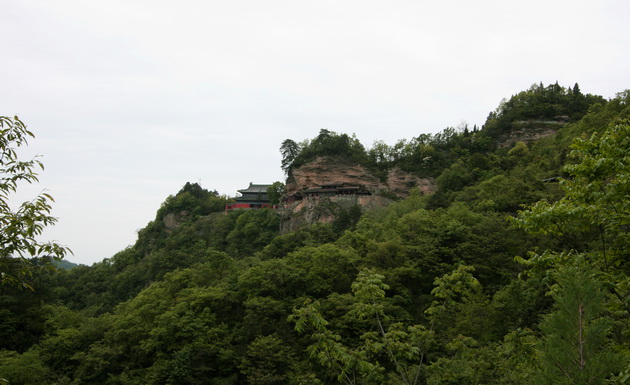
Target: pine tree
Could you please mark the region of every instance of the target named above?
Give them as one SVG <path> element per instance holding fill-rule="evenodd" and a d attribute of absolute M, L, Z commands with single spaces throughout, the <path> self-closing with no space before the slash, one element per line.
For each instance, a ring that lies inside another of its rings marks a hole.
<path fill-rule="evenodd" d="M 621 357 L 610 348 L 608 337 L 611 321 L 605 314 L 605 298 L 600 284 L 596 279 L 593 269 L 584 264 L 578 267 L 574 266 L 562 268 L 558 274 L 558 283 L 554 289 L 555 310 L 544 319 L 541 326 L 544 337 L 540 344 L 540 378 L 535 383 L 578 385 L 603 384 L 606 378 L 620 370 Z"/>

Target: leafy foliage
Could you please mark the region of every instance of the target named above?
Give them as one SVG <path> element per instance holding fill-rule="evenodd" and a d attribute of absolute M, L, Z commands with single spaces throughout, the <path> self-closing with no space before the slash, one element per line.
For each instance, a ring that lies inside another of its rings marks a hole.
<path fill-rule="evenodd" d="M 325 129 L 321 129 L 318 136 L 312 140 L 301 145 L 297 145 L 294 141 L 288 139 L 284 141 L 281 148 L 281 152 L 283 156 L 282 167 L 289 176 L 292 169 L 300 166 L 320 156 L 325 156 L 334 157 L 347 160 L 351 162 L 360 164 L 365 163 L 367 157 L 364 146 L 353 136 L 351 137 L 346 134 L 338 134 Z"/>
<path fill-rule="evenodd" d="M 595 133 L 587 140 L 576 139 L 571 157 L 580 161 L 565 167 L 570 178 L 562 179 L 560 186 L 565 193 L 561 199 L 553 203 L 541 201 L 531 206 L 514 219 L 515 223 L 528 231 L 552 235 L 561 238 L 564 249 L 580 252 L 587 252 L 592 256 L 594 265 L 607 273 L 615 284 L 612 289 L 619 298 L 626 309 L 630 309 L 630 304 L 627 299 L 629 268 L 627 254 L 627 246 L 630 239 L 630 205 L 627 198 L 630 193 L 630 126 L 626 120 L 608 127 L 600 134 Z"/>
<path fill-rule="evenodd" d="M 271 203 L 271 204 L 275 205 L 279 204 L 285 192 L 285 187 L 284 183 L 277 181 L 267 188 L 267 195 Z"/>
<path fill-rule="evenodd" d="M 600 96 L 582 94 L 577 82 L 573 88 L 563 88 L 557 83 L 545 86 L 541 83 L 532 85 L 528 90 L 521 92 L 502 102 L 498 109 L 490 114 L 484 126 L 490 135 L 496 135 L 514 130 L 515 123 L 529 120 L 548 121 L 566 120 L 577 121 L 587 113 L 589 107 L 597 103 L 605 104 L 605 100 Z"/>
<path fill-rule="evenodd" d="M 30 184 L 38 182 L 37 169 L 43 170 L 43 163 L 36 157 L 26 161 L 18 159 L 18 151 L 20 147 L 26 146 L 29 137 L 34 137 L 33 133 L 28 130 L 23 122 L 17 117 L 11 118 L 0 115 L 0 285 L 7 285 L 28 288 L 32 288 L 26 280 L 32 274 L 32 265 L 30 258 L 38 257 L 45 262 L 62 259 L 70 250 L 66 247 L 54 242 L 42 242 L 37 239 L 46 227 L 55 224 L 57 219 L 50 215 L 53 201 L 52 196 L 44 192 L 38 195 L 31 200 L 21 203 L 17 209 L 13 210 L 11 206 L 11 196 L 17 192 L 19 183 L 23 182 Z"/>
<path fill-rule="evenodd" d="M 290 139 L 285 139 L 280 148 L 280 150 L 282 157 L 281 169 L 287 174 L 288 174 L 295 160 L 300 153 L 301 150 L 299 145 L 294 141 Z"/>

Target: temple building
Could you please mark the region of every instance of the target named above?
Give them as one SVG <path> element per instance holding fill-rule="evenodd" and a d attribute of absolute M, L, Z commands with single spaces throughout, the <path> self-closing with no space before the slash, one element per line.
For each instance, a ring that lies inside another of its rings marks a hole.
<path fill-rule="evenodd" d="M 239 190 L 237 190 L 240 195 L 233 199 L 237 202 L 226 205 L 226 211 L 237 209 L 248 209 L 271 208 L 273 207 L 267 195 L 267 188 L 273 186 L 270 184 L 254 184 L 250 183 L 248 188 Z"/>

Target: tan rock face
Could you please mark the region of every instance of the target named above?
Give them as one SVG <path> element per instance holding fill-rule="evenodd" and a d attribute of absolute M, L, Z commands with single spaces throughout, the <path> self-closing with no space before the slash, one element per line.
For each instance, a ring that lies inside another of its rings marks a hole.
<path fill-rule="evenodd" d="M 381 181 L 378 177 L 372 175 L 368 169 L 359 165 L 345 164 L 336 159 L 319 157 L 313 161 L 293 170 L 292 175 L 286 182 L 286 193 L 288 197 L 297 194 L 303 196 L 302 200 L 284 202 L 282 210 L 283 222 L 281 227 L 283 232 L 294 231 L 307 224 L 318 222 L 332 222 L 339 211 L 358 205 L 366 209 L 385 206 L 392 200 L 386 197 L 393 195 L 402 199 L 409 195 L 409 190 L 413 187 L 417 188 L 426 195 L 435 192 L 436 186 L 433 178 L 421 178 L 404 172 L 399 169 L 394 169 L 389 172 L 385 181 Z M 337 185 L 360 185 L 366 190 L 372 195 L 347 195 L 323 196 L 304 194 L 304 191 L 332 184 Z"/>
<path fill-rule="evenodd" d="M 435 191 L 435 184 L 433 178 L 420 178 L 397 169 L 391 170 L 387 176 L 387 180 L 383 182 L 373 175 L 364 166 L 342 164 L 334 159 L 319 157 L 313 161 L 293 170 L 292 176 L 287 180 L 286 191 L 288 195 L 298 192 L 328 184 L 337 184 L 362 185 L 374 195 L 384 192 L 390 192 L 401 198 L 407 196 L 410 188 L 417 187 L 425 194 L 429 194 Z"/>
<path fill-rule="evenodd" d="M 288 194 L 331 183 L 339 184 L 343 183 L 354 184 L 360 184 L 366 186 L 378 186 L 379 182 L 377 178 L 369 174 L 364 167 L 357 165 L 350 166 L 346 165 L 342 165 L 328 158 L 318 157 L 313 161 L 293 170 L 292 177 L 287 180 L 286 190 Z"/>

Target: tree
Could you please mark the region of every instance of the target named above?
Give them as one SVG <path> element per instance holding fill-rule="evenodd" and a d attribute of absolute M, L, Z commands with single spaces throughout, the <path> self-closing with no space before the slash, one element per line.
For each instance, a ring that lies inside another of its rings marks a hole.
<path fill-rule="evenodd" d="M 301 334 L 312 330 L 310 336 L 313 342 L 307 349 L 311 357 L 316 358 L 324 366 L 337 375 L 337 379 L 344 384 L 375 383 L 384 384 L 384 373 L 393 383 L 412 385 L 422 383 L 422 372 L 424 368 L 426 355 L 434 340 L 434 332 L 419 324 L 407 325 L 401 322 L 393 322 L 385 310 L 392 310 L 390 302 L 385 296 L 389 286 L 383 282 L 384 276 L 369 269 L 359 271 L 356 279 L 352 284 L 352 304 L 344 319 L 373 326 L 364 330 L 358 339 L 345 338 L 328 328 L 329 322 L 319 312 L 319 302 L 306 301 L 303 307 L 294 310 L 288 320 L 295 323 L 295 330 Z M 384 356 L 389 363 L 378 360 Z M 352 340 L 361 341 L 358 345 Z M 393 369 L 388 372 L 388 366 Z"/>
<path fill-rule="evenodd" d="M 540 345 L 540 380 L 536 383 L 561 384 L 602 384 L 607 377 L 621 369 L 622 358 L 619 352 L 615 352 L 611 346 L 607 336 L 613 320 L 605 316 L 605 297 L 600 284 L 595 278 L 594 270 L 586 264 L 579 266 L 571 266 L 563 268 L 558 272 L 558 284 L 551 293 L 556 301 L 555 310 L 545 317 L 541 325 L 544 338 Z"/>
<path fill-rule="evenodd" d="M 46 383 L 50 373 L 41 360 L 36 352 L 30 351 L 21 354 L 11 351 L 4 350 L 0 352 L 0 374 L 8 378 L 0 378 L 0 385 L 22 384 L 27 385 L 32 385 Z"/>
<path fill-rule="evenodd" d="M 617 335 L 628 335 L 628 289 L 630 283 L 627 246 L 630 239 L 630 205 L 627 198 L 630 191 L 630 123 L 626 120 L 620 120 L 588 139 L 575 141 L 571 155 L 575 162 L 564 169 L 570 176 L 559 182 L 565 196 L 553 203 L 541 201 L 521 212 L 512 222 L 531 233 L 545 234 L 558 237 L 563 241 L 563 253 L 548 250 L 541 254 L 534 254 L 529 260 L 519 259 L 523 263 L 548 275 L 557 270 L 560 290 L 554 293 L 557 306 L 540 327 L 546 336 L 542 345 L 543 359 L 541 366 L 547 382 L 556 384 L 565 383 L 577 384 L 600 383 L 613 369 L 619 369 L 607 339 L 607 328 L 612 325 Z M 628 355 L 627 341 L 615 347 Z M 604 303 L 603 290 L 609 290 L 613 295 Z M 618 319 L 617 326 L 606 318 L 605 309 L 613 320 Z"/>
<path fill-rule="evenodd" d="M 611 289 L 628 311 L 630 306 L 626 301 L 630 281 L 627 246 L 630 241 L 630 202 L 628 198 L 630 191 L 630 122 L 626 120 L 610 126 L 600 134 L 596 133 L 586 140 L 577 139 L 570 155 L 578 161 L 565 168 L 570 177 L 560 181 L 560 187 L 565 193 L 564 197 L 553 203 L 540 201 L 520 213 L 512 222 L 529 232 L 547 234 L 563 239 L 566 249 L 582 252 L 588 251 L 594 264 L 608 275 L 612 283 Z M 538 256 L 530 262 L 542 261 L 544 256 Z"/>
<path fill-rule="evenodd" d="M 307 349 L 310 357 L 315 358 L 325 367 L 335 374 L 338 381 L 347 385 L 354 385 L 366 382 L 383 382 L 380 373 L 383 369 L 377 364 L 370 362 L 369 353 L 364 346 L 353 348 L 347 346 L 342 343 L 342 337 L 328 328 L 329 322 L 325 320 L 318 310 L 319 302 L 312 302 L 308 299 L 302 308 L 294 309 L 293 314 L 287 319 L 295 324 L 295 330 L 300 334 L 312 330 L 310 337 L 314 341 Z"/>
<path fill-rule="evenodd" d="M 428 348 L 433 343 L 434 335 L 433 330 L 428 330 L 421 324 L 406 326 L 400 322 L 392 323 L 386 327 L 389 318 L 385 313 L 385 291 L 389 289 L 388 285 L 383 282 L 384 276 L 367 269 L 359 272 L 356 280 L 352 285 L 353 294 L 356 301 L 351 312 L 358 319 L 372 319 L 376 326 L 377 332 L 366 332 L 361 338 L 365 341 L 369 351 L 385 354 L 395 369 L 396 375 L 390 374 L 390 377 L 397 377 L 396 383 L 411 385 L 419 383 Z"/>
<path fill-rule="evenodd" d="M 55 224 L 57 219 L 51 216 L 51 204 L 54 200 L 48 193 L 42 192 L 30 201 L 23 202 L 15 211 L 11 207 L 11 196 L 17 192 L 19 183 L 24 182 L 30 184 L 38 182 L 37 169 L 44 169 L 43 164 L 37 157 L 23 162 L 18 158 L 17 149 L 26 145 L 29 137 L 34 138 L 33 133 L 27 130 L 26 126 L 17 116 L 13 118 L 0 116 L 0 285 L 7 285 L 32 289 L 26 281 L 31 274 L 34 267 L 29 258 L 40 258 L 46 263 L 56 260 L 60 260 L 71 250 L 55 242 L 42 242 L 37 239 L 46 227 Z"/>
<path fill-rule="evenodd" d="M 260 336 L 250 343 L 242 359 L 240 367 L 241 371 L 247 378 L 248 384 L 257 385 L 279 385 L 288 383 L 291 366 L 294 360 L 294 354 L 286 344 L 276 334 L 265 336 Z"/>
<path fill-rule="evenodd" d="M 285 192 L 285 186 L 282 182 L 276 181 L 271 186 L 267 188 L 267 194 L 269 199 L 271 203 L 275 205 L 279 204 Z"/>
<path fill-rule="evenodd" d="M 282 160 L 281 167 L 284 172 L 288 174 L 295 159 L 298 155 L 300 151 L 300 146 L 294 141 L 290 139 L 285 139 L 282 143 L 280 150 L 282 156 Z"/>
<path fill-rule="evenodd" d="M 302 142 L 299 145 L 289 139 L 285 140 L 280 149 L 283 158 L 282 163 L 283 170 L 288 174 L 292 168 L 301 166 L 319 157 L 331 157 L 348 162 L 358 164 L 367 164 L 369 159 L 364 147 L 356 137 L 355 135 L 340 134 L 325 129 L 321 129 L 317 137 L 309 141 Z"/>

